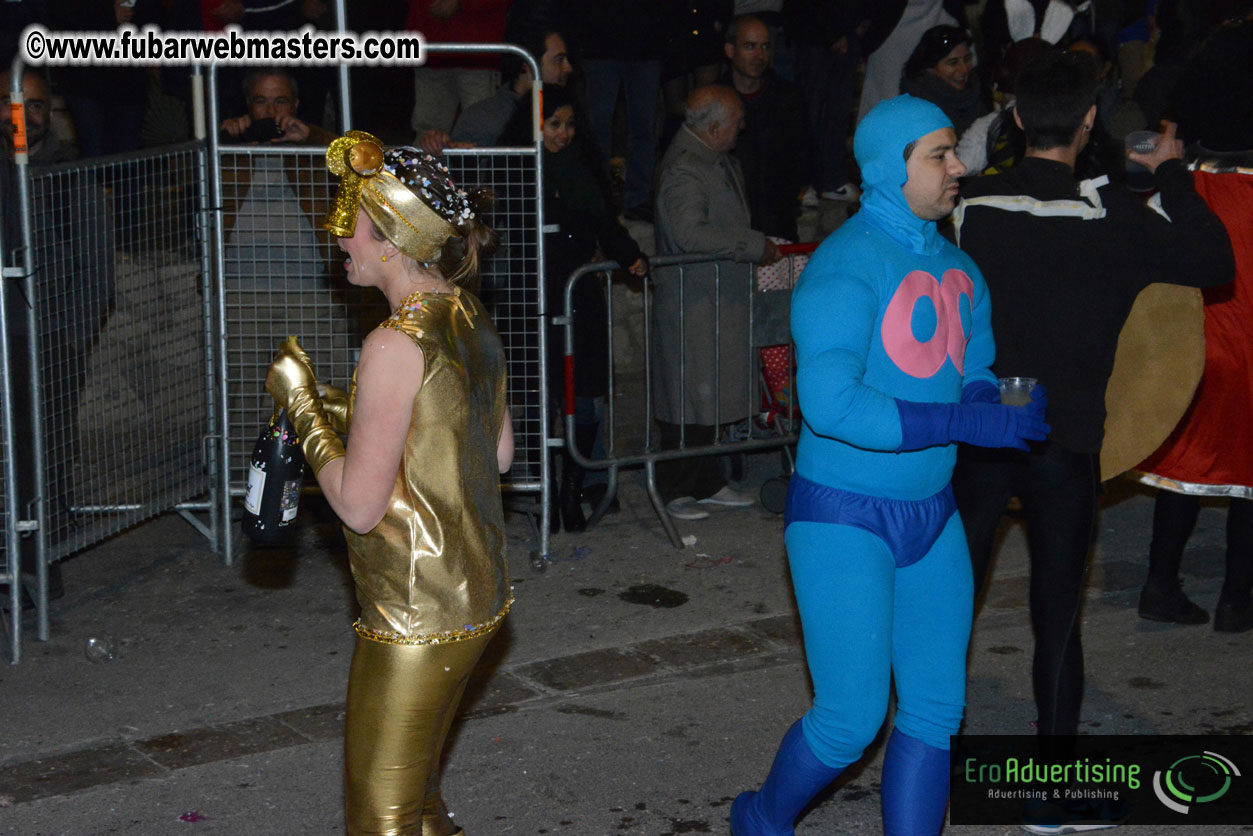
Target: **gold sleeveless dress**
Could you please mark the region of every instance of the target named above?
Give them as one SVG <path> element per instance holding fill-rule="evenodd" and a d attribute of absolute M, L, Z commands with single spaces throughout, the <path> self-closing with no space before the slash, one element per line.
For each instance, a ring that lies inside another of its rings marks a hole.
<path fill-rule="evenodd" d="M 499 625 L 512 603 L 505 559 L 505 539 L 496 452 L 506 405 L 505 362 L 500 338 L 477 297 L 456 287 L 448 294 L 414 293 L 381 326 L 407 335 L 422 351 L 425 361 L 424 382 L 414 401 L 408 435 L 389 505 L 381 522 L 364 536 L 344 528 L 361 614 L 355 628 L 363 638 L 386 643 L 416 645 L 444 643 L 486 634 Z M 349 397 L 349 429 L 356 392 L 355 374 Z"/>

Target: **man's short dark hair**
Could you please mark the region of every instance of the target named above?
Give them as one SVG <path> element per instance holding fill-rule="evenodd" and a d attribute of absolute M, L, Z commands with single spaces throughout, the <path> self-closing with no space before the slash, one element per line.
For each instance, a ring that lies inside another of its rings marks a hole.
<path fill-rule="evenodd" d="M 1095 103 L 1099 82 L 1099 74 L 1095 59 L 1089 54 L 1057 51 L 1038 56 L 1026 64 L 1016 79 L 1014 85 L 1016 96 L 1015 108 L 1022 121 L 1028 146 L 1033 149 L 1046 150 L 1069 145 L 1079 130 L 1088 111 Z"/>
<path fill-rule="evenodd" d="M 561 32 L 553 28 L 527 27 L 515 32 L 513 42 L 529 53 L 542 70 L 543 57 L 547 49 L 547 40 L 549 36 L 556 35 L 565 39 Z M 514 53 L 505 53 L 501 59 L 501 81 L 504 86 L 512 85 L 529 67 L 523 58 Z"/>
<path fill-rule="evenodd" d="M 907 164 L 911 156 L 917 145 L 917 139 L 908 143 L 903 150 L 903 158 Z"/>
<path fill-rule="evenodd" d="M 734 46 L 737 42 L 739 30 L 742 25 L 749 22 L 754 22 L 765 25 L 761 18 L 751 13 L 747 13 L 736 16 L 732 20 L 727 26 L 724 32 L 724 39 L 726 43 Z"/>
<path fill-rule="evenodd" d="M 253 89 L 263 78 L 272 77 L 278 77 L 287 81 L 291 88 L 293 99 L 299 99 L 298 85 L 296 79 L 285 69 L 277 67 L 268 69 L 257 69 L 249 71 L 244 77 L 241 85 L 246 103 L 251 99 Z"/>

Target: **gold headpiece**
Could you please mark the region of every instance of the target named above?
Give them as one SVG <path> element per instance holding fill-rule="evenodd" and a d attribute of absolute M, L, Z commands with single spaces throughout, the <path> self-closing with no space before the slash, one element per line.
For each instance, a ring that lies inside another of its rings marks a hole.
<path fill-rule="evenodd" d="M 451 221 L 463 222 L 474 216 L 468 200 L 451 182 L 443 165 L 423 152 L 409 148 L 392 149 L 385 152 L 379 140 L 365 131 L 349 131 L 346 135 L 333 141 L 327 151 L 327 168 L 341 177 L 339 189 L 323 226 L 337 237 L 351 237 L 355 230 L 358 207 L 363 208 L 381 233 L 404 253 L 423 263 L 437 259 L 440 249 L 449 238 L 461 235 Z"/>

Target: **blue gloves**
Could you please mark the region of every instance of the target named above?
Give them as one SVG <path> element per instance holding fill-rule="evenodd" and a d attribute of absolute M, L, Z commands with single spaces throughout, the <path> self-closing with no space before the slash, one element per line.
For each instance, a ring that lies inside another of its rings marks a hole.
<path fill-rule="evenodd" d="M 1008 406 L 983 400 L 990 393 L 973 383 L 964 392 L 961 404 L 925 403 L 896 400 L 900 419 L 902 440 L 898 451 L 913 450 L 956 442 L 963 442 L 983 447 L 1013 447 L 1024 451 L 1029 450 L 1028 441 L 1039 441 L 1046 438 L 1051 429 L 1044 419 L 1048 396 L 1043 386 L 1037 386 L 1032 392 L 1032 402 L 1025 407 Z"/>

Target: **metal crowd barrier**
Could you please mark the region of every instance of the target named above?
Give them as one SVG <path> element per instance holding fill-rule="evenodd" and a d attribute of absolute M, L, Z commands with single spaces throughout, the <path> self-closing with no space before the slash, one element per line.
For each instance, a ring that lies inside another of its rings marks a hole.
<path fill-rule="evenodd" d="M 614 293 L 607 293 L 609 361 L 607 372 L 609 387 L 602 427 L 605 455 L 597 459 L 584 456 L 575 445 L 574 366 L 580 359 L 574 355 L 574 335 L 577 325 L 573 302 L 575 285 L 622 269 L 615 261 L 584 264 L 570 275 L 564 289 L 564 315 L 553 322 L 563 327 L 565 356 L 564 443 L 567 453 L 583 468 L 607 470 L 607 491 L 587 522 L 595 526 L 617 493 L 619 471 L 625 467 L 644 466 L 648 496 L 672 544 L 679 549 L 684 545 L 661 499 L 656 482 L 656 464 L 661 461 L 789 447 L 796 442 L 800 417 L 794 406 L 794 393 L 784 405 L 766 384 L 760 368 L 762 348 L 786 345 L 787 378 L 795 381 L 795 365 L 788 322 L 791 288 L 801 273 L 797 261 L 815 248 L 815 244 L 781 245 L 786 261 L 786 278 L 779 289 L 764 290 L 753 267 L 702 253 L 651 257 L 649 280 L 643 283 L 643 329 L 642 356 L 633 369 L 616 368 L 615 331 L 622 332 L 622 318 L 615 316 Z M 678 402 L 685 403 L 688 389 L 688 331 L 692 315 L 708 315 L 707 307 L 698 314 L 692 309 L 710 301 L 708 273 L 712 272 L 712 345 L 695 346 L 712 349 L 714 425 L 724 428 L 714 444 L 689 444 L 682 429 L 678 448 L 659 450 L 654 435 L 655 410 L 653 385 L 659 360 L 670 366 L 670 380 L 677 374 Z M 749 337 L 742 347 L 747 375 L 743 406 L 725 415 L 721 407 L 723 378 L 720 367 L 730 359 L 719 349 L 723 328 L 738 328 Z M 678 300 L 677 318 L 655 316 L 653 300 L 660 282 L 669 283 Z M 654 342 L 658 328 L 672 329 L 678 336 L 678 354 L 660 358 Z M 723 316 L 723 307 L 741 307 L 745 319 L 733 322 Z M 750 281 L 736 280 L 732 271 L 750 272 Z"/>
<path fill-rule="evenodd" d="M 389 315 L 386 301 L 376 289 L 351 287 L 344 279 L 338 242 L 321 228 L 336 191 L 337 178 L 326 169 L 325 148 L 313 146 L 219 144 L 215 129 L 209 140 L 214 205 L 217 217 L 212 236 L 213 270 L 218 297 L 221 423 L 226 428 L 219 450 L 228 463 L 220 489 L 223 516 L 231 517 L 230 498 L 244 495 L 249 451 L 274 408 L 263 382 L 278 342 L 288 334 L 298 335 L 314 362 L 319 379 L 347 388 L 365 335 Z M 540 493 L 537 535 L 540 553 L 547 550 L 547 506 L 546 407 L 542 395 L 544 335 L 540 326 L 543 317 L 541 164 L 537 146 L 448 150 L 445 157 L 453 178 L 462 188 L 490 188 L 497 198 L 489 222 L 501 236 L 501 248 L 484 264 L 480 294 L 495 323 L 506 349 L 509 400 L 515 425 L 515 463 L 501 483 L 504 491 Z M 513 52 L 524 58 L 538 78 L 538 68 L 526 52 L 510 45 L 428 44 L 429 51 Z M 218 125 L 216 72 L 209 72 L 210 126 Z M 222 553 L 228 566 L 233 560 L 229 538 Z"/>
<path fill-rule="evenodd" d="M 209 77 L 209 153 L 201 142 L 52 166 L 32 172 L 23 155 L 18 157 L 15 193 L 2 196 L 9 241 L 0 226 L 3 280 L 0 284 L 0 450 L 4 454 L 0 496 L 0 581 L 7 589 L 5 628 L 14 664 L 21 649 L 22 554 L 30 551 L 36 575 L 33 590 L 39 639 L 48 639 L 49 565 L 149 517 L 174 509 L 209 539 L 228 565 L 232 562 L 231 496 L 242 494 L 247 452 L 272 408 L 262 382 L 275 345 L 287 333 L 303 335 L 322 376 L 346 385 L 364 333 L 388 315 L 383 299 L 331 281 L 340 253 L 319 227 L 335 188 L 320 147 L 217 146 L 216 73 Z M 493 220 L 504 246 L 486 267 L 482 291 L 509 351 L 509 392 L 518 432 L 516 465 L 502 483 L 503 489 L 541 494 L 541 552 L 547 549 L 548 478 L 544 365 L 541 175 L 537 141 L 534 146 L 449 152 L 452 174 L 462 185 L 493 188 L 498 198 Z M 429 51 L 514 52 L 540 73 L 532 57 L 513 45 L 430 45 Z M 20 103 L 24 67 L 15 60 L 10 93 Z M 350 113 L 345 72 L 340 69 L 341 113 Z M 538 114 L 539 84 L 530 107 Z"/>
<path fill-rule="evenodd" d="M 21 266 L 10 266 L 9 242 L 5 238 L 6 217 L 0 220 L 0 351 L 0 534 L 0 581 L 7 585 L 8 616 L 3 626 L 9 642 L 9 655 L 13 663 L 19 662 L 21 650 L 21 609 L 19 533 L 15 524 L 18 517 L 18 475 L 13 455 L 15 436 L 13 422 L 13 397 L 11 367 L 14 360 L 11 356 L 8 319 L 10 279 L 19 279 L 27 274 Z M 0 177 L 0 212 L 19 198 L 5 192 L 5 184 Z"/>
<path fill-rule="evenodd" d="M 152 516 L 175 509 L 215 543 L 219 529 L 212 501 L 191 501 L 212 491 L 207 439 L 215 433 L 207 276 L 204 150 L 198 142 L 158 149 L 40 167 L 18 166 L 21 265 L 5 270 L 20 283 L 6 284 L 5 302 L 7 377 L 4 430 L 20 442 L 10 446 L 11 485 L 20 486 L 15 516 L 5 516 L 6 567 L 10 576 L 10 603 L 19 612 L 21 579 L 13 569 L 23 551 L 32 553 L 36 577 L 31 596 L 36 604 L 39 639 L 48 639 L 49 565 Z M 20 618 L 12 618 L 13 658 L 18 658 Z M 192 514 L 208 510 L 208 524 Z"/>

